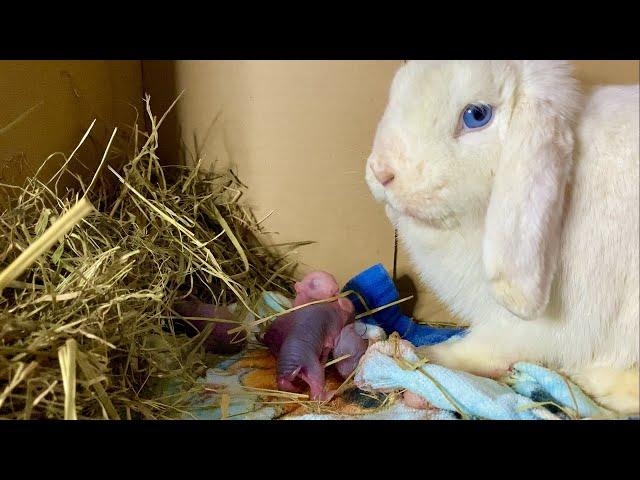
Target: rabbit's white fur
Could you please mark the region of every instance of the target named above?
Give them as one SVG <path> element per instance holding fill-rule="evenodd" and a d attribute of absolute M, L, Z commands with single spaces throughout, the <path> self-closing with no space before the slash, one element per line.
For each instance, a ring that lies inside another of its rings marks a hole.
<path fill-rule="evenodd" d="M 383 203 L 422 280 L 447 304 L 452 312 L 472 326 L 464 339 L 423 349 L 435 363 L 487 375 L 501 376 L 515 360 L 535 361 L 563 370 L 607 407 L 626 414 L 639 411 L 639 192 L 639 86 L 601 86 L 582 96 L 567 61 L 412 61 L 401 67 L 393 81 L 388 106 L 380 122 L 366 170 L 366 179 L 375 198 Z M 493 105 L 493 119 L 486 128 L 465 132 L 460 118 L 465 105 L 478 102 Z M 385 188 L 374 178 L 374 170 L 390 170 L 396 177 Z"/>

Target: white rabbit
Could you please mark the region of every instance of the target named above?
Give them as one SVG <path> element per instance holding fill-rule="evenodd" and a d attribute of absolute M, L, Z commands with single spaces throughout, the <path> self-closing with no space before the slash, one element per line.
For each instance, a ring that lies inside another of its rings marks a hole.
<path fill-rule="evenodd" d="M 400 68 L 392 84 L 388 106 L 380 122 L 366 169 L 366 180 L 375 198 L 383 203 L 419 275 L 455 315 L 472 325 L 465 338 L 423 349 L 433 362 L 483 375 L 501 376 L 513 362 L 523 360 L 542 363 L 565 372 L 604 406 L 625 414 L 639 412 L 639 184 L 639 86 L 601 86 L 586 94 L 580 92 L 567 61 L 411 61 Z"/>

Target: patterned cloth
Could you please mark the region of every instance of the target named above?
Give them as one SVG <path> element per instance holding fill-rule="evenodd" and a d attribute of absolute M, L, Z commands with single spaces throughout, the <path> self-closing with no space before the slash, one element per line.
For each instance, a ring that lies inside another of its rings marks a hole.
<path fill-rule="evenodd" d="M 191 404 L 181 419 L 209 420 L 230 419 L 240 420 L 267 419 L 306 420 L 329 420 L 333 419 L 348 420 L 364 419 L 371 420 L 414 420 L 455 419 L 454 414 L 433 409 L 422 410 L 406 406 L 400 399 L 385 403 L 386 395 L 364 392 L 355 387 L 347 388 L 332 400 L 321 406 L 316 402 L 296 401 L 274 392 L 274 396 L 270 396 L 272 390 L 277 390 L 275 358 L 266 350 L 253 348 L 219 363 L 215 368 L 208 369 L 206 376 L 200 379 L 200 383 L 212 392 L 206 395 L 194 395 L 191 400 Z M 327 389 L 337 389 L 343 382 L 332 369 L 327 369 Z M 179 385 L 168 382 L 164 385 L 164 394 L 174 393 Z"/>
<path fill-rule="evenodd" d="M 321 406 L 317 402 L 299 401 L 277 391 L 275 358 L 265 349 L 250 349 L 227 359 L 210 369 L 200 382 L 212 392 L 205 395 L 194 395 L 183 419 L 215 420 L 225 418 L 242 420 L 263 419 L 312 420 L 435 420 L 476 419 L 505 420 L 558 420 L 576 418 L 615 418 L 611 413 L 597 405 L 575 385 L 557 373 L 539 366 L 521 362 L 514 365 L 510 376 L 502 382 L 422 362 L 410 343 L 396 338 L 373 343 L 361 360 L 352 385 L 340 392 L 338 396 Z M 405 389 L 424 399 L 427 404 L 425 408 L 415 408 L 404 403 L 402 393 Z M 333 369 L 328 368 L 326 389 L 337 389 L 343 382 Z M 174 392 L 180 386 L 166 383 L 165 395 Z"/>

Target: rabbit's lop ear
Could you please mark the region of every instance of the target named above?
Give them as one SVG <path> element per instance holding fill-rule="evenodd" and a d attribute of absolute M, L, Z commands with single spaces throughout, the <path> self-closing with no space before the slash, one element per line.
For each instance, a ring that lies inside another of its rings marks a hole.
<path fill-rule="evenodd" d="M 541 315 L 548 304 L 551 286 L 557 265 L 562 224 L 565 189 L 572 162 L 573 137 L 572 124 L 580 102 L 580 96 L 568 62 L 551 61 L 525 61 L 514 64 L 518 77 L 513 93 L 509 124 L 504 132 L 502 156 L 496 172 L 486 218 L 483 245 L 483 259 L 486 272 L 496 299 L 513 314 L 525 319 L 532 319 Z"/>

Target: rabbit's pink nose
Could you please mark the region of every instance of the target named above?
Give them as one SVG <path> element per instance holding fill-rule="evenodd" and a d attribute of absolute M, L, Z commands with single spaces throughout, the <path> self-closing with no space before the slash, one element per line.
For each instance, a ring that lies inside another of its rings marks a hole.
<path fill-rule="evenodd" d="M 372 170 L 377 180 L 385 187 L 391 183 L 395 179 L 395 175 L 394 171 L 390 168 L 386 166 L 379 168 L 372 166 Z"/>

